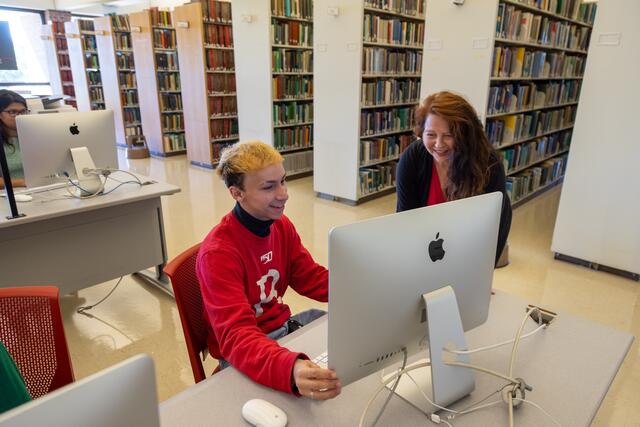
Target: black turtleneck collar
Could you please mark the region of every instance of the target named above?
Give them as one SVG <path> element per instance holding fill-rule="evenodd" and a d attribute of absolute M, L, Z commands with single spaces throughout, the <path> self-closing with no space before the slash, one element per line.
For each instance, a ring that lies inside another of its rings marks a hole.
<path fill-rule="evenodd" d="M 270 233 L 270 226 L 275 221 L 271 220 L 264 221 L 257 219 L 251 215 L 242 208 L 237 202 L 232 212 L 237 219 L 251 232 L 256 235 L 260 237 L 267 237 Z"/>

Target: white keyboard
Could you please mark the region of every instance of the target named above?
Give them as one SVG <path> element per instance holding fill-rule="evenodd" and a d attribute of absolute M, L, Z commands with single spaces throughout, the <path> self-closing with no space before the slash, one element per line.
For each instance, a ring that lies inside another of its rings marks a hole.
<path fill-rule="evenodd" d="M 322 368 L 327 368 L 328 364 L 328 353 L 325 351 L 313 359 L 312 362 L 313 362 Z"/>

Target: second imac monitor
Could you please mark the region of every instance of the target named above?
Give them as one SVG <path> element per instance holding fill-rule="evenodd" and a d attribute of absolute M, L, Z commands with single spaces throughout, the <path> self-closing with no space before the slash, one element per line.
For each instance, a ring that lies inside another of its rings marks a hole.
<path fill-rule="evenodd" d="M 72 178 L 75 174 L 76 170 L 70 149 L 86 147 L 96 166 L 100 168 L 110 167 L 114 169 L 118 167 L 113 114 L 111 110 L 99 111 L 62 113 L 47 115 L 26 115 L 17 117 L 17 127 L 20 144 L 26 184 L 29 188 L 53 184 L 61 180 L 55 176 L 67 172 Z"/>
<path fill-rule="evenodd" d="M 464 345 L 463 332 L 487 321 L 502 201 L 502 193 L 492 193 L 466 199 L 413 210 L 334 228 L 329 235 L 329 280 L 328 365 L 336 371 L 344 386 L 403 359 L 404 349 L 411 355 L 426 349 L 438 331 L 450 335 L 449 330 L 458 331 L 456 336 L 445 337 L 458 345 Z M 446 366 L 455 375 L 470 376 L 472 383 L 464 386 L 473 389 L 473 375 L 468 369 Z M 446 401 L 459 392 L 440 388 L 436 400 Z M 427 315 L 431 320 L 437 311 L 444 312 L 445 318 L 427 325 Z M 424 294 L 431 294 L 433 306 L 425 312 Z M 446 299 L 447 292 L 456 296 Z M 434 332 L 431 326 L 441 328 Z M 462 344 L 455 341 L 461 337 Z"/>

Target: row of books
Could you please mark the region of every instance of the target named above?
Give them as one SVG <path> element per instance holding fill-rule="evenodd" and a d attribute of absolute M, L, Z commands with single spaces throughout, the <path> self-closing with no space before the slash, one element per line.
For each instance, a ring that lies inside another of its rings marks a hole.
<path fill-rule="evenodd" d="M 550 110 L 539 110 L 529 113 L 505 116 L 498 119 L 492 119 L 487 121 L 486 131 L 491 144 L 498 147 L 530 138 L 572 125 L 575 119 L 575 115 L 577 110 L 576 106 L 569 106 L 567 107 Z"/>
<path fill-rule="evenodd" d="M 114 34 L 114 39 L 115 49 L 124 50 L 128 50 L 132 49 L 132 45 L 131 38 L 129 33 L 125 33 L 119 32 Z"/>
<path fill-rule="evenodd" d="M 282 21 L 273 19 L 271 25 L 272 40 L 273 44 L 281 44 L 288 45 L 312 47 L 313 43 L 313 37 L 312 24 L 305 23 L 294 21 Z"/>
<path fill-rule="evenodd" d="M 232 16 L 231 7 L 231 2 L 227 1 L 207 0 L 200 0 L 203 8 L 203 14 L 205 19 L 213 21 L 217 23 L 231 23 Z"/>
<path fill-rule="evenodd" d="M 104 102 L 104 96 L 103 89 L 100 87 L 90 87 L 89 90 L 89 96 L 91 101 L 93 101 Z"/>
<path fill-rule="evenodd" d="M 233 47 L 233 35 L 231 26 L 221 26 L 209 25 L 204 27 L 204 37 L 205 43 L 213 45 L 220 47 Z"/>
<path fill-rule="evenodd" d="M 92 51 L 96 51 L 97 49 L 97 44 L 95 36 L 91 35 L 85 35 L 82 37 L 82 41 L 83 49 L 85 50 Z"/>
<path fill-rule="evenodd" d="M 274 147 L 279 150 L 283 150 L 307 147 L 313 146 L 313 125 L 306 125 L 302 126 L 287 128 L 278 128 L 274 129 Z"/>
<path fill-rule="evenodd" d="M 210 123 L 210 132 L 211 136 L 215 139 L 219 139 L 234 138 L 238 136 L 238 122 L 237 118 L 223 118 L 225 119 L 211 120 Z"/>
<path fill-rule="evenodd" d="M 413 102 L 418 102 L 420 95 L 420 80 L 412 79 L 404 79 L 389 78 L 385 79 L 378 79 L 371 81 L 363 81 L 361 87 L 361 101 L 363 105 L 368 106 L 383 104 L 387 104 Z"/>
<path fill-rule="evenodd" d="M 539 50 L 535 50 L 522 47 L 502 47 L 496 46 L 494 49 L 492 77 L 508 77 L 519 78 L 523 77 L 542 78 L 556 77 L 560 78 L 565 77 L 578 77 L 582 75 L 584 70 L 585 60 L 585 56 L 568 55 L 563 52 L 550 52 Z"/>
<path fill-rule="evenodd" d="M 364 3 L 365 7 L 373 8 L 397 13 L 416 16 L 423 17 L 425 13 L 425 0 L 365 0 Z"/>
<path fill-rule="evenodd" d="M 68 48 L 67 42 L 66 38 L 55 38 L 55 43 L 57 51 L 58 50 L 67 50 Z"/>
<path fill-rule="evenodd" d="M 313 103 L 307 102 L 300 103 L 298 102 L 288 102 L 284 103 L 273 103 L 273 119 L 275 125 L 280 125 L 301 123 L 313 121 Z"/>
<path fill-rule="evenodd" d="M 121 88 L 135 88 L 136 86 L 136 78 L 134 73 L 127 71 L 122 71 L 118 72 L 118 78 L 119 84 Z"/>
<path fill-rule="evenodd" d="M 65 29 L 64 22 L 52 22 L 52 27 L 54 34 L 65 34 Z"/>
<path fill-rule="evenodd" d="M 177 52 L 155 52 L 155 56 L 156 66 L 158 70 L 177 70 L 179 67 L 178 57 Z"/>
<path fill-rule="evenodd" d="M 171 133 L 167 134 L 163 134 L 163 145 L 166 152 L 181 151 L 186 149 L 185 137 L 184 133 Z"/>
<path fill-rule="evenodd" d="M 236 82 L 234 74 L 207 74 L 206 78 L 207 80 L 207 88 L 210 94 L 228 94 L 236 92 Z"/>
<path fill-rule="evenodd" d="M 397 162 L 393 161 L 385 164 L 362 168 L 359 169 L 359 185 L 360 195 L 366 195 L 374 193 L 381 190 L 395 186 L 396 180 L 396 174 Z"/>
<path fill-rule="evenodd" d="M 312 51 L 306 50 L 305 51 L 284 49 L 282 48 L 277 48 L 272 50 L 272 67 L 274 72 L 312 72 L 313 70 Z"/>
<path fill-rule="evenodd" d="M 137 108 L 133 108 L 131 109 L 126 109 L 123 111 L 123 115 L 124 123 L 126 124 L 137 123 L 141 122 L 141 117 L 140 110 Z"/>
<path fill-rule="evenodd" d="M 169 111 L 182 110 L 183 108 L 182 99 L 181 94 L 173 93 L 160 93 L 159 95 L 160 111 Z"/>
<path fill-rule="evenodd" d="M 212 144 L 212 157 L 213 163 L 215 163 L 219 162 L 221 155 L 223 150 L 232 145 L 237 141 L 232 141 L 230 142 L 224 142 L 216 143 Z"/>
<path fill-rule="evenodd" d="M 138 92 L 136 91 L 121 91 L 121 102 L 124 107 L 129 106 L 137 106 L 139 103 Z"/>
<path fill-rule="evenodd" d="M 284 167 L 288 174 L 293 174 L 299 172 L 310 171 L 313 167 L 313 150 L 309 150 L 305 151 L 297 152 L 284 155 Z"/>
<path fill-rule="evenodd" d="M 157 76 L 159 89 L 167 91 L 175 91 L 180 90 L 180 78 L 178 73 L 158 73 Z"/>
<path fill-rule="evenodd" d="M 519 3 L 562 16 L 571 19 L 583 22 L 589 24 L 593 24 L 597 5 L 593 3 L 583 3 L 582 0 L 514 0 Z"/>
<path fill-rule="evenodd" d="M 555 20 L 551 18 L 522 10 L 511 5 L 500 3 L 498 11 L 496 37 L 506 39 L 569 49 L 587 50 L 591 30 L 587 27 L 565 21 Z"/>
<path fill-rule="evenodd" d="M 90 85 L 94 85 L 101 84 L 101 75 L 99 71 L 88 71 L 87 74 L 87 78 L 88 82 Z"/>
<path fill-rule="evenodd" d="M 209 104 L 210 114 L 215 116 L 224 115 L 237 115 L 237 104 L 236 97 L 232 97 L 217 97 L 209 98 Z"/>
<path fill-rule="evenodd" d="M 75 91 L 73 86 L 63 86 L 62 91 L 63 89 L 63 94 L 73 97 L 75 97 Z"/>
<path fill-rule="evenodd" d="M 133 69 L 135 68 L 134 59 L 133 55 L 130 53 L 126 54 L 120 53 L 119 52 L 116 56 L 116 60 L 117 68 L 120 69 Z"/>
<path fill-rule="evenodd" d="M 81 20 L 78 20 L 80 30 L 83 31 L 94 31 L 94 27 L 93 22 L 92 20 L 79 19 Z"/>
<path fill-rule="evenodd" d="M 507 174 L 513 173 L 515 170 L 525 168 L 530 165 L 560 152 L 568 150 L 570 143 L 571 133 L 569 132 L 541 138 L 524 144 L 516 145 L 504 150 L 499 150 L 498 153 L 502 159 L 505 170 Z"/>
<path fill-rule="evenodd" d="M 135 125 L 137 126 L 133 126 L 125 127 L 124 130 L 125 136 L 138 136 L 143 135 L 142 125 Z"/>
<path fill-rule="evenodd" d="M 362 110 L 360 116 L 360 135 L 363 137 L 380 133 L 408 130 L 410 131 L 415 122 L 414 119 L 413 108 L 409 107 L 394 108 L 381 110 L 374 109 L 372 110 Z"/>
<path fill-rule="evenodd" d="M 567 155 L 547 160 L 539 165 L 535 166 L 513 176 L 506 177 L 506 191 L 512 202 L 516 202 L 545 186 L 550 185 L 560 179 L 565 173 L 567 161 Z"/>
<path fill-rule="evenodd" d="M 361 164 L 393 158 L 397 158 L 409 145 L 414 139 L 412 135 L 394 135 L 386 137 L 360 141 L 360 162 Z"/>
<path fill-rule="evenodd" d="M 206 64 L 207 68 L 214 70 L 234 70 L 234 60 L 233 51 L 207 50 L 206 53 Z"/>
<path fill-rule="evenodd" d="M 85 64 L 86 68 L 99 68 L 99 62 L 97 54 L 93 53 L 95 54 L 85 55 Z"/>
<path fill-rule="evenodd" d="M 61 80 L 64 82 L 72 82 L 72 72 L 69 70 L 61 70 L 60 72 Z"/>
<path fill-rule="evenodd" d="M 424 24 L 395 18 L 386 18 L 368 13 L 364 13 L 363 41 L 367 42 L 382 43 L 400 45 L 405 45 L 419 47 L 423 45 L 424 37 Z"/>
<path fill-rule="evenodd" d="M 161 114 L 161 123 L 163 132 L 167 131 L 180 131 L 184 130 L 184 118 L 182 113 L 176 113 L 174 114 Z"/>
<path fill-rule="evenodd" d="M 276 16 L 297 18 L 313 20 L 313 7 L 312 0 L 271 0 L 271 7 L 272 15 Z"/>
<path fill-rule="evenodd" d="M 170 11 L 159 10 L 156 6 L 149 9 L 151 18 L 152 25 L 157 26 L 172 26 L 172 19 Z"/>
<path fill-rule="evenodd" d="M 111 16 L 111 20 L 113 28 L 117 30 L 125 31 L 129 31 L 130 29 L 128 17 L 128 15 L 118 15 L 112 14 Z"/>
<path fill-rule="evenodd" d="M 542 83 L 529 83 L 492 85 L 490 88 L 487 115 L 504 113 L 536 108 L 541 108 L 566 103 L 577 102 L 579 96 L 581 85 L 581 80 L 567 80 L 563 81 L 558 81 Z"/>
<path fill-rule="evenodd" d="M 272 81 L 273 97 L 276 99 L 284 99 L 309 98 L 313 96 L 313 78 L 310 76 L 273 76 Z"/>
<path fill-rule="evenodd" d="M 171 29 L 167 29 L 153 28 L 153 42 L 154 48 L 169 49 L 175 49 L 176 45 L 176 37 L 175 30 Z"/>
<path fill-rule="evenodd" d="M 367 74 L 386 73 L 392 73 L 419 74 L 422 68 L 423 56 L 421 51 L 414 51 L 406 50 L 396 51 L 384 48 L 363 47 L 363 73 Z"/>
<path fill-rule="evenodd" d="M 70 62 L 68 54 L 58 54 L 58 58 L 59 66 L 62 67 L 70 67 Z"/>

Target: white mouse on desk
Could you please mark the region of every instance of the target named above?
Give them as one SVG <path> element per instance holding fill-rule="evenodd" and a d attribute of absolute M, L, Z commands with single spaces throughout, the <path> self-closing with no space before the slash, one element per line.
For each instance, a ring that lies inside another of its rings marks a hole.
<path fill-rule="evenodd" d="M 16 202 L 29 202 L 33 200 L 33 197 L 29 195 L 25 194 L 16 194 L 14 195 Z"/>
<path fill-rule="evenodd" d="M 287 417 L 284 411 L 267 401 L 260 399 L 252 399 L 245 403 L 242 408 L 242 415 L 244 419 L 252 425 L 258 427 L 285 427 L 287 423 Z"/>

